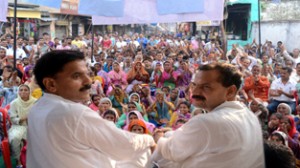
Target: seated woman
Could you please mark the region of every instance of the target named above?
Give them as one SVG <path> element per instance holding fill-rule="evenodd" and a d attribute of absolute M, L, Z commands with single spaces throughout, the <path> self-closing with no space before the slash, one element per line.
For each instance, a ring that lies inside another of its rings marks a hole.
<path fill-rule="evenodd" d="M 142 109 L 140 105 L 138 105 L 140 104 L 132 101 L 130 101 L 127 105 L 126 112 L 121 115 L 116 125 L 117 125 L 118 128 L 123 128 L 125 125 L 126 121 L 126 117 L 128 113 L 128 112 L 133 111 L 139 111 L 139 113 Z M 145 115 L 143 116 L 144 120 L 148 122 L 148 118 L 146 114 L 146 117 Z"/>
<path fill-rule="evenodd" d="M 150 113 L 149 116 L 149 121 L 159 127 L 160 126 L 166 126 L 166 125 L 169 121 L 172 114 L 172 110 L 173 112 L 175 109 L 172 103 L 168 102 L 165 97 L 164 93 L 161 91 L 157 91 L 156 94 L 156 99 L 154 103 L 147 109 L 147 112 Z"/>
<path fill-rule="evenodd" d="M 101 96 L 105 96 L 104 93 L 103 88 L 104 90 L 104 79 L 102 77 L 98 76 L 97 77 L 97 72 L 95 68 L 94 67 L 90 67 L 90 71 L 89 73 L 91 74 L 89 74 L 92 81 L 90 92 L 91 95 L 96 94 Z"/>
<path fill-rule="evenodd" d="M 289 139 L 290 140 L 294 140 L 292 141 L 298 142 L 300 137 L 300 135 L 298 131 L 296 129 L 294 120 L 292 116 L 284 116 L 280 121 L 280 130 L 288 135 Z"/>
<path fill-rule="evenodd" d="M 116 164 L 116 168 L 124 168 L 124 167 L 128 168 L 132 167 L 136 168 L 140 168 L 151 167 L 150 159 L 151 155 L 151 151 L 149 148 L 134 154 L 133 159 L 124 161 L 117 161 Z M 148 128 L 143 120 L 135 119 L 131 121 L 128 127 L 128 131 L 139 134 L 149 134 Z M 134 114 L 133 112 L 132 114 Z"/>
<path fill-rule="evenodd" d="M 27 117 L 32 106 L 35 103 L 36 99 L 31 96 L 30 93 L 30 89 L 28 85 L 23 84 L 19 86 L 18 97 L 11 103 L 9 112 L 12 123 L 12 127 L 9 129 L 8 134 L 9 142 L 11 145 L 11 147 L 14 158 L 16 158 L 19 166 L 21 165 L 21 163 L 19 159 L 20 158 L 21 146 L 22 139 L 26 139 L 27 129 Z"/>
<path fill-rule="evenodd" d="M 141 62 L 135 62 L 135 63 L 128 73 L 127 76 L 127 81 L 129 85 L 128 86 L 126 90 L 127 93 L 130 93 L 132 89 L 133 85 L 138 84 L 149 83 L 150 81 L 150 77 L 148 73 L 143 66 Z"/>
<path fill-rule="evenodd" d="M 189 63 L 185 61 L 181 61 L 180 66 L 177 71 L 178 75 L 177 87 L 178 87 L 182 90 L 183 90 L 188 87 L 192 78 L 193 73 L 192 72 L 189 68 Z"/>
<path fill-rule="evenodd" d="M 270 119 L 268 123 L 268 130 L 269 134 L 273 134 L 271 133 L 279 129 L 280 127 L 280 121 L 283 117 L 283 115 L 282 114 L 277 112 L 278 113 L 273 113 L 270 117 Z"/>
<path fill-rule="evenodd" d="M 176 107 L 178 107 L 179 103 L 185 101 L 185 99 L 180 98 L 180 90 L 179 92 L 178 88 L 175 88 L 170 91 L 170 95 L 168 101 L 169 101 Z"/>
<path fill-rule="evenodd" d="M 136 120 L 141 120 L 145 123 L 146 127 L 149 131 L 150 135 L 151 134 L 154 132 L 155 126 L 154 124 L 147 122 L 144 120 L 140 112 L 136 111 L 130 111 L 126 116 L 126 124 L 123 129 L 124 130 L 128 130 L 129 126 L 131 121 Z"/>
<path fill-rule="evenodd" d="M 158 87 L 167 86 L 171 89 L 174 89 L 176 86 L 177 81 L 178 77 L 178 73 L 175 71 L 174 71 L 172 66 L 169 61 L 165 61 L 163 65 L 164 69 L 164 71 L 163 71 L 159 81 Z"/>
<path fill-rule="evenodd" d="M 103 113 L 102 117 L 107 120 L 110 121 L 114 122 L 115 124 L 117 122 L 119 117 L 117 111 L 115 109 L 111 108 L 109 109 Z"/>
<path fill-rule="evenodd" d="M 269 138 L 269 140 L 270 140 L 279 145 L 283 145 L 288 146 L 288 137 L 284 132 L 278 131 L 274 131 Z"/>
<path fill-rule="evenodd" d="M 118 112 L 119 116 L 120 116 L 124 113 L 124 109 L 127 103 L 128 103 L 128 99 L 127 95 L 124 91 L 121 86 L 117 85 L 116 86 L 112 85 L 113 89 L 110 94 L 112 95 L 108 98 L 111 100 L 113 108 L 115 108 Z"/>
<path fill-rule="evenodd" d="M 300 165 L 300 152 L 299 137 L 299 133 L 296 129 L 294 120 L 292 116 L 284 116 L 282 120 L 281 118 L 280 130 L 288 136 L 288 144 L 289 146 L 292 150 L 296 159 L 296 163 L 299 167 Z"/>
<path fill-rule="evenodd" d="M 140 97 L 141 103 L 145 108 L 146 110 L 153 102 L 153 100 L 151 96 L 151 91 L 149 87 L 147 86 L 143 86 L 141 91 L 141 95 Z"/>
<path fill-rule="evenodd" d="M 154 86 L 156 86 L 156 88 L 161 87 L 161 84 L 158 82 L 160 82 L 163 70 L 163 68 L 161 62 L 157 62 L 155 65 L 155 67 L 151 75 L 150 80 L 151 84 Z"/>
<path fill-rule="evenodd" d="M 146 121 L 148 121 L 148 116 L 146 112 L 146 110 L 143 104 L 141 104 L 140 97 L 141 96 L 137 93 L 132 93 L 129 97 L 129 101 L 132 102 L 134 102 L 138 104 L 137 106 L 137 110 L 142 113 L 142 114 Z"/>
<path fill-rule="evenodd" d="M 190 108 L 190 104 L 186 101 L 179 103 L 178 107 L 176 112 L 173 112 L 172 116 L 169 123 L 168 124 L 169 128 L 170 127 L 174 126 L 175 122 L 179 119 L 181 118 L 186 121 L 188 121 L 191 117 Z"/>
<path fill-rule="evenodd" d="M 90 108 L 96 112 L 99 112 L 99 106 L 101 97 L 97 94 L 95 94 L 91 96 L 91 101 L 92 101 L 90 105 L 89 106 Z"/>
<path fill-rule="evenodd" d="M 99 114 L 102 116 L 104 112 L 111 108 L 112 108 L 112 103 L 110 99 L 106 97 L 100 99 L 99 108 Z"/>
<path fill-rule="evenodd" d="M 126 89 L 128 84 L 126 78 L 127 80 L 127 76 L 125 72 L 120 68 L 120 64 L 119 63 L 115 61 L 114 63 L 113 61 L 113 70 L 108 73 L 109 79 L 110 77 L 111 84 L 114 84 L 110 86 L 109 87 L 107 93 L 108 96 L 110 92 L 114 89 L 113 86 L 113 85 L 117 86 L 116 85 L 120 86 L 122 90 L 125 90 Z"/>
<path fill-rule="evenodd" d="M 277 112 L 281 113 L 283 116 L 290 115 L 292 114 L 292 112 L 291 108 L 288 104 L 284 103 L 280 103 L 277 107 Z"/>

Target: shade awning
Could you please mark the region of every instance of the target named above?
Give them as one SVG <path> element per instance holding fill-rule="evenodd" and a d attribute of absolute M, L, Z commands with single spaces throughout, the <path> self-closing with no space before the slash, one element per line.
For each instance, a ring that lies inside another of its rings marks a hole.
<path fill-rule="evenodd" d="M 40 19 L 41 17 L 41 12 L 37 10 L 21 9 L 18 8 L 17 11 L 17 18 L 25 18 Z M 14 17 L 14 9 L 10 7 L 8 9 L 8 13 L 7 17 Z"/>

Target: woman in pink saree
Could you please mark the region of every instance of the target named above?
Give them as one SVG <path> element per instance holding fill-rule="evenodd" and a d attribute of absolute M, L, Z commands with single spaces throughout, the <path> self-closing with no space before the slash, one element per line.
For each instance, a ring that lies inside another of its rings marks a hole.
<path fill-rule="evenodd" d="M 113 65 L 113 70 L 108 73 L 108 77 L 110 78 L 111 82 L 111 84 L 116 85 L 117 85 L 121 86 L 123 90 L 125 90 L 128 84 L 126 78 L 127 80 L 127 76 L 125 72 L 121 70 L 120 66 L 118 62 L 114 62 Z M 107 93 L 108 96 L 109 94 L 112 90 L 112 86 L 109 86 Z"/>

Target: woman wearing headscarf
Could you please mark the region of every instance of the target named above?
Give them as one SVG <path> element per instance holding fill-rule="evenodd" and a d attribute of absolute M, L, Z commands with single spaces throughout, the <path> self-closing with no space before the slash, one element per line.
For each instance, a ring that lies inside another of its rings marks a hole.
<path fill-rule="evenodd" d="M 125 126 L 126 121 L 126 117 L 128 113 L 128 112 L 133 111 L 140 111 L 138 112 L 142 111 L 142 109 L 140 105 L 136 102 L 130 101 L 127 105 L 126 112 L 121 115 L 116 125 L 117 125 L 118 128 L 121 128 Z M 148 118 L 147 115 L 145 115 L 143 116 L 144 120 L 148 122 Z"/>
<path fill-rule="evenodd" d="M 23 84 L 19 86 L 18 95 L 18 97 L 14 100 L 11 103 L 9 112 L 12 123 L 12 127 L 9 130 L 8 135 L 9 139 L 9 143 L 11 144 L 13 156 L 16 158 L 19 166 L 21 165 L 21 163 L 19 159 L 20 158 L 21 146 L 22 139 L 26 139 L 27 129 L 27 117 L 32 106 L 35 103 L 36 99 L 31 96 L 29 86 Z"/>
<path fill-rule="evenodd" d="M 123 114 L 124 110 L 125 107 L 128 102 L 128 98 L 127 95 L 122 88 L 122 87 L 118 85 L 114 86 L 112 84 L 113 88 L 113 89 L 111 93 L 112 96 L 109 97 L 110 101 L 111 100 L 113 108 L 115 108 L 118 112 L 119 116 L 121 116 Z"/>
<path fill-rule="evenodd" d="M 180 67 L 178 68 L 177 73 L 179 74 L 178 77 L 177 86 L 181 88 L 183 89 L 181 90 L 183 90 L 188 87 L 189 84 L 192 78 L 193 73 L 192 72 L 189 68 L 189 63 L 185 61 L 181 61 L 180 63 Z"/>
<path fill-rule="evenodd" d="M 115 123 L 118 121 L 119 117 L 117 111 L 113 108 L 111 108 L 109 109 L 103 113 L 102 117 L 107 120 L 111 121 Z"/>
<path fill-rule="evenodd" d="M 158 87 L 167 86 L 171 89 L 174 89 L 176 86 L 178 75 L 178 73 L 174 71 L 172 66 L 170 62 L 169 61 L 165 61 L 163 65 L 164 67 L 164 71 L 162 73 L 161 77 L 159 78 Z"/>
<path fill-rule="evenodd" d="M 128 86 L 126 90 L 127 93 L 130 93 L 132 89 L 132 88 L 135 84 L 139 84 L 148 83 L 150 82 L 150 77 L 148 73 L 143 66 L 141 62 L 135 62 L 133 66 L 130 70 L 127 75 L 127 81 L 129 85 Z"/>
<path fill-rule="evenodd" d="M 117 161 L 115 167 L 118 168 L 122 168 L 126 167 L 127 168 L 141 168 L 150 167 L 151 163 L 150 165 L 151 150 L 150 149 L 146 149 L 133 154 L 132 153 L 133 157 L 131 160 L 121 161 Z M 148 128 L 146 124 L 143 120 L 137 119 L 135 119 L 131 121 L 127 128 L 129 132 L 140 134 L 149 134 Z M 129 113 L 135 115 L 135 112 L 131 112 Z M 138 113 L 137 111 L 136 113 Z"/>
<path fill-rule="evenodd" d="M 146 112 L 145 106 L 141 103 L 140 99 L 140 95 L 137 93 L 132 93 L 129 97 L 129 101 L 131 101 L 137 103 L 137 110 L 142 113 L 143 116 L 146 121 L 148 121 L 148 116 Z"/>
<path fill-rule="evenodd" d="M 269 140 L 274 141 L 274 143 L 278 144 L 279 145 L 284 145 L 288 147 L 288 137 L 284 132 L 280 131 L 274 131 L 269 138 Z"/>
<path fill-rule="evenodd" d="M 299 133 L 296 129 L 295 122 L 294 123 L 294 119 L 292 116 L 288 115 L 289 116 L 284 116 L 283 119 L 281 119 L 280 131 L 284 132 L 287 136 L 288 134 L 288 144 L 289 146 L 292 150 L 296 159 L 296 167 L 300 167 L 300 150 L 299 137 Z"/>
<path fill-rule="evenodd" d="M 155 125 L 151 123 L 145 121 L 142 116 L 140 112 L 135 110 L 128 112 L 126 116 L 126 124 L 123 129 L 126 130 L 128 130 L 129 126 L 131 121 L 135 120 L 139 119 L 137 120 L 142 120 L 145 124 L 147 128 L 148 129 L 150 134 L 152 134 L 155 128 Z"/>
<path fill-rule="evenodd" d="M 179 103 L 185 100 L 183 99 L 181 99 L 180 96 L 180 90 L 179 92 L 178 88 L 175 88 L 171 90 L 170 95 L 168 100 L 172 103 L 174 103 L 172 104 L 176 107 L 178 107 Z"/>
<path fill-rule="evenodd" d="M 113 63 L 113 70 L 108 73 L 108 75 L 110 79 L 112 85 L 110 86 L 109 87 L 107 93 L 108 94 L 114 89 L 113 86 L 113 85 L 115 86 L 117 85 L 121 86 L 122 90 L 125 90 L 128 84 L 126 78 L 127 80 L 127 76 L 125 72 L 121 69 L 120 64 L 116 61 L 114 62 Z"/>
<path fill-rule="evenodd" d="M 280 103 L 277 107 L 277 112 L 278 112 L 285 116 L 286 115 L 291 115 L 292 113 L 291 107 L 287 104 L 285 103 Z"/>
<path fill-rule="evenodd" d="M 102 116 L 104 112 L 111 108 L 112 108 L 112 103 L 110 99 L 106 97 L 100 99 L 99 108 L 99 114 Z"/>
<path fill-rule="evenodd" d="M 185 102 L 181 102 L 177 107 L 177 111 L 173 112 L 172 117 L 171 115 L 170 123 L 169 121 L 168 126 L 170 126 L 170 127 L 175 125 L 176 121 L 178 121 L 178 119 L 182 119 L 187 122 L 191 117 L 190 109 L 190 105 L 186 100 Z"/>
<path fill-rule="evenodd" d="M 169 121 L 173 111 L 175 110 L 174 105 L 166 100 L 164 92 L 160 91 L 157 91 L 156 94 L 156 99 L 155 101 L 147 110 L 148 113 L 152 113 L 149 116 L 149 121 L 156 125 L 157 126 L 165 126 Z"/>

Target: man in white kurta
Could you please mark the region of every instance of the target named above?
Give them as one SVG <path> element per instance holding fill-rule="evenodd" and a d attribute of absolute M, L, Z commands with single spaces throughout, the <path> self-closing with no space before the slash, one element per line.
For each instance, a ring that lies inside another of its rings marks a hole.
<path fill-rule="evenodd" d="M 168 167 L 165 165 L 174 165 L 167 161 L 175 162 L 178 167 L 185 168 L 230 168 L 264 168 L 264 159 L 261 128 L 255 115 L 237 101 L 233 101 L 231 102 L 226 102 L 219 106 L 209 113 L 195 116 L 190 121 L 174 132 L 173 136 L 166 138 L 161 137 L 158 142 L 156 151 L 153 156 L 153 160 L 157 162 L 162 167 Z"/>
<path fill-rule="evenodd" d="M 120 161 L 125 160 L 131 160 L 136 157 L 140 152 L 155 146 L 155 143 L 152 137 L 148 135 L 138 135 L 123 131 L 119 129 L 111 122 L 103 119 L 96 113 L 88 107 L 80 103 L 90 100 L 90 91 L 92 83 L 85 59 L 85 55 L 81 52 L 69 50 L 54 50 L 43 55 L 35 64 L 34 73 L 36 81 L 44 92 L 44 94 L 32 108 L 28 117 L 28 136 L 27 159 L 27 168 L 99 168 L 97 167 L 109 168 L 114 167 L 112 160 Z"/>
<path fill-rule="evenodd" d="M 148 148 L 154 144 L 154 140 L 151 136 L 134 134 L 120 130 L 113 123 L 103 119 L 96 113 L 84 105 L 67 100 L 57 95 L 45 93 L 43 97 L 39 99 L 32 109 L 29 116 L 29 126 L 27 160 L 27 167 L 36 168 L 52 168 L 56 167 L 63 168 L 82 168 L 86 167 L 93 168 L 99 167 L 108 168 L 113 167 L 111 160 L 108 157 L 115 160 L 129 160 L 135 156 L 135 154 Z"/>
<path fill-rule="evenodd" d="M 198 115 L 191 119 L 167 138 L 161 137 L 158 141 L 157 148 L 151 159 L 156 162 L 160 167 L 167 168 L 258 168 L 264 168 L 264 160 L 263 145 L 261 127 L 256 116 L 251 112 L 246 107 L 236 100 L 236 95 L 242 83 L 241 79 L 242 75 L 234 66 L 227 64 L 208 64 L 200 67 L 192 82 L 192 92 L 193 104 L 197 107 L 204 108 L 209 113 Z"/>

